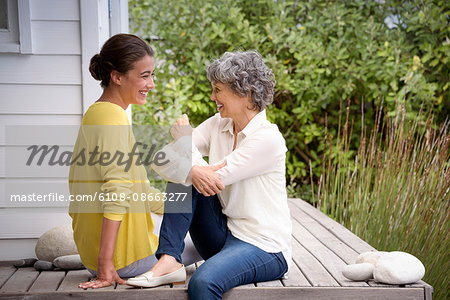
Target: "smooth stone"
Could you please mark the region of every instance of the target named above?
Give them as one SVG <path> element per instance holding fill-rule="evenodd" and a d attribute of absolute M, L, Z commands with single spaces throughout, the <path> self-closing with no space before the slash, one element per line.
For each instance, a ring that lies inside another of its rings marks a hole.
<path fill-rule="evenodd" d="M 77 254 L 75 255 L 70 255 L 62 256 L 57 258 L 53 261 L 53 265 L 58 268 L 65 270 L 73 270 L 84 269 L 85 267 L 82 263 L 80 257 L 81 256 Z"/>
<path fill-rule="evenodd" d="M 411 254 L 399 251 L 393 251 L 385 254 L 381 256 L 376 265 L 373 273 L 375 281 L 378 282 L 388 284 L 408 284 L 416 282 L 422 279 L 425 273 L 425 268 L 420 260 Z"/>
<path fill-rule="evenodd" d="M 28 267 L 32 267 L 35 263 L 38 260 L 35 258 L 27 258 L 25 259 L 21 259 L 14 262 L 14 267 L 19 268 Z"/>
<path fill-rule="evenodd" d="M 53 264 L 51 262 L 42 260 L 39 260 L 35 262 L 34 267 L 36 270 L 41 271 L 46 271 L 53 270 L 54 268 Z"/>
<path fill-rule="evenodd" d="M 345 266 L 342 272 L 343 275 L 348 279 L 355 281 L 365 281 L 373 278 L 373 271 L 375 267 L 373 264 L 369 263 L 360 263 L 358 264 L 354 264 Z"/>
<path fill-rule="evenodd" d="M 389 252 L 379 251 L 368 251 L 360 254 L 357 258 L 355 262 L 355 264 L 366 263 L 370 263 L 374 265 L 375 266 L 379 258 L 386 253 L 388 253 Z"/>
<path fill-rule="evenodd" d="M 39 239 L 36 245 L 35 250 L 36 255 L 39 260 L 52 261 L 58 257 L 67 255 L 78 254 L 77 248 L 73 239 L 73 231 L 70 225 L 62 225 L 53 228 L 44 233 Z"/>

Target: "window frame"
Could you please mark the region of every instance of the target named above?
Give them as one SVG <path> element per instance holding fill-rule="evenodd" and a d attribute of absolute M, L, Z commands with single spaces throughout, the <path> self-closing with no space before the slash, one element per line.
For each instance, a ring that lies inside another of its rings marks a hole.
<path fill-rule="evenodd" d="M 31 28 L 31 23 L 30 0 L 7 0 L 7 8 L 8 30 L 0 30 L 0 53 L 10 53 L 31 54 L 33 51 L 32 47 Z"/>

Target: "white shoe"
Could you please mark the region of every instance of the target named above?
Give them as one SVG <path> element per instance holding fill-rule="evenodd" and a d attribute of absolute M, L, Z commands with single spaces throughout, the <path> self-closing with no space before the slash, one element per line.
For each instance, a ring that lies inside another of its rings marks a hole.
<path fill-rule="evenodd" d="M 186 272 L 183 264 L 181 268 L 171 273 L 161 276 L 157 277 L 153 277 L 153 272 L 149 271 L 136 277 L 128 279 L 126 283 L 128 285 L 138 287 L 154 287 L 163 285 L 168 284 L 184 284 L 186 279 Z"/>

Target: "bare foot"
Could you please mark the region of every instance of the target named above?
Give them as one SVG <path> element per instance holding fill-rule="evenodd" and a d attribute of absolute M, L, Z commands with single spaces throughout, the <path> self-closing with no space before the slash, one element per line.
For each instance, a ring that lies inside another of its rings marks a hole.
<path fill-rule="evenodd" d="M 162 276 L 173 272 L 181 268 L 182 264 L 178 262 L 175 258 L 167 254 L 162 254 L 160 258 L 156 264 L 149 270 L 153 272 L 153 276 L 156 277 Z"/>

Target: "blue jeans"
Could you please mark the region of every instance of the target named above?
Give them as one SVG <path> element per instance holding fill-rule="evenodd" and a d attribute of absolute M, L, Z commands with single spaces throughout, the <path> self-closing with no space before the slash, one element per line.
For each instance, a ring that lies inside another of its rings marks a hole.
<path fill-rule="evenodd" d="M 156 255 L 159 259 L 161 254 L 169 254 L 182 263 L 181 254 L 184 248 L 184 238 L 188 231 L 197 250 L 205 261 L 194 273 L 189 283 L 188 291 L 190 299 L 221 299 L 223 294 L 230 289 L 236 286 L 255 282 L 268 281 L 280 278 L 287 272 L 288 266 L 281 252 L 275 253 L 268 253 L 253 245 L 234 237 L 228 229 L 226 216 L 222 212 L 221 204 L 217 196 L 206 197 L 196 191 L 194 187 L 182 187 L 192 193 L 192 213 L 165 213 L 161 227 L 159 245 Z M 180 190 L 181 186 L 169 183 L 167 187 L 167 194 L 173 189 Z M 166 211 L 174 211 L 172 206 L 177 205 L 176 202 L 166 202 Z"/>

